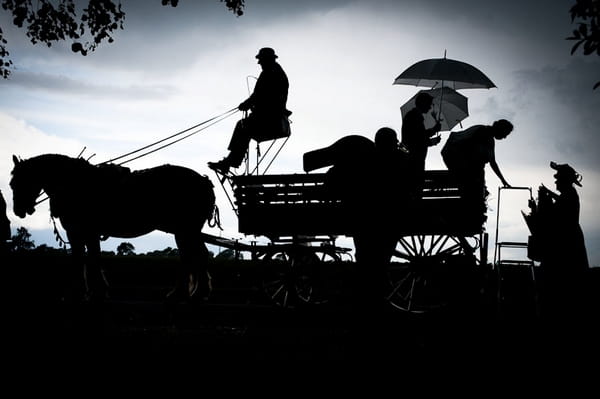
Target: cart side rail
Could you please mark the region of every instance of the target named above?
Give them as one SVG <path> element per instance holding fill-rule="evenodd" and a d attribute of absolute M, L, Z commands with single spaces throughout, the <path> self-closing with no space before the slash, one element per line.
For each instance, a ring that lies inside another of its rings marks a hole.
<path fill-rule="evenodd" d="M 252 175 L 235 176 L 232 180 L 234 194 L 239 213 L 239 231 L 246 234 L 263 235 L 270 237 L 286 235 L 352 235 L 352 227 L 349 223 L 347 211 L 344 207 L 341 199 L 326 184 L 327 173 Z M 426 170 L 422 200 L 415 203 L 411 209 L 398 210 L 397 234 L 402 235 L 439 233 L 448 234 L 471 235 L 482 231 L 481 215 L 469 215 L 469 209 L 463 206 L 458 186 L 447 170 Z"/>

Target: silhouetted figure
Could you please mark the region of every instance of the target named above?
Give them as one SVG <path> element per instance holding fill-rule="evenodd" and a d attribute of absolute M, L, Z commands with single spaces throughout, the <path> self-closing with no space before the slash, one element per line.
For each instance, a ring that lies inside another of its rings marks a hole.
<path fill-rule="evenodd" d="M 326 184 L 333 192 L 333 197 L 341 199 L 352 236 L 354 241 L 357 272 L 354 281 L 353 293 L 357 304 L 369 311 L 380 308 L 383 303 L 387 281 L 386 272 L 398 239 L 394 230 L 407 201 L 406 178 L 407 153 L 400 148 L 396 133 L 393 129 L 385 127 L 377 130 L 374 142 L 364 136 L 356 135 L 345 136 L 328 147 L 306 153 L 304 157 L 304 169 L 308 171 L 327 166 L 333 165 L 327 172 Z"/>
<path fill-rule="evenodd" d="M 403 119 L 401 132 L 402 136 L 402 144 L 408 151 L 408 158 L 409 162 L 408 167 L 410 171 L 412 185 L 414 190 L 412 194 L 418 198 L 420 198 L 422 191 L 424 178 L 426 157 L 429 147 L 436 145 L 441 141 L 440 137 L 435 135 L 441 130 L 441 125 L 438 120 L 432 128 L 426 128 L 424 115 L 432 109 L 433 97 L 426 93 L 419 93 L 415 99 L 415 108 L 407 112 Z"/>
<path fill-rule="evenodd" d="M 10 240 L 11 236 L 10 222 L 6 214 L 6 203 L 1 191 L 0 192 L 0 258 L 4 256 L 8 252 L 7 241 Z"/>
<path fill-rule="evenodd" d="M 581 186 L 581 177 L 570 165 L 551 162 L 550 166 L 556 171 L 555 178 L 555 183 L 558 194 L 541 185 L 538 191 L 538 202 L 530 201 L 531 214 L 528 218 L 528 223 L 538 246 L 540 265 L 543 274 L 541 298 L 543 311 L 546 316 L 564 321 L 564 318 L 576 315 L 578 310 L 586 306 L 583 302 L 584 285 L 585 277 L 589 267 L 583 232 L 579 223 L 580 207 L 579 197 L 574 185 Z"/>
<path fill-rule="evenodd" d="M 262 69 L 252 94 L 237 107 L 242 111 L 251 111 L 249 115 L 237 122 L 228 149 L 230 153 L 220 161 L 208 163 L 209 167 L 222 173 L 227 173 L 231 167 L 236 168 L 240 166 L 246 153 L 251 139 L 261 141 L 290 136 L 290 128 L 288 118 L 292 113 L 286 107 L 288 94 L 289 82 L 286 74 L 282 68 L 276 61 L 278 57 L 272 48 L 261 48 L 256 56 Z"/>
<path fill-rule="evenodd" d="M 326 186 L 334 198 L 341 198 L 347 211 L 354 214 L 353 217 L 362 217 L 363 213 L 355 213 L 362 209 L 370 194 L 367 189 L 361 189 L 369 184 L 372 177 L 371 168 L 375 158 L 375 145 L 373 141 L 366 137 L 359 135 L 350 135 L 341 138 L 327 147 L 305 153 L 303 158 L 304 170 L 309 171 L 324 167 L 331 166 L 326 173 Z"/>
<path fill-rule="evenodd" d="M 411 208 L 409 204 L 410 199 L 408 187 L 411 172 L 408 168 L 409 159 L 407 154 L 399 144 L 396 132 L 388 127 L 383 127 L 375 133 L 375 156 L 371 165 L 366 165 L 369 175 L 369 182 L 363 186 L 369 190 L 365 193 L 367 197 L 363 202 L 355 215 L 358 222 L 353 238 L 356 251 L 356 261 L 363 277 L 359 280 L 366 294 L 363 299 L 367 304 L 368 308 L 380 309 L 384 302 L 388 284 L 387 271 L 399 238 L 397 234 L 398 227 L 407 216 Z"/>
<path fill-rule="evenodd" d="M 465 130 L 452 132 L 444 145 L 441 152 L 444 162 L 450 172 L 457 180 L 466 207 L 475 207 L 480 210 L 484 222 L 486 217 L 487 204 L 486 200 L 488 193 L 485 182 L 485 165 L 489 163 L 491 168 L 502 183 L 504 187 L 510 187 L 500 170 L 495 157 L 495 140 L 501 140 L 507 137 L 513 130 L 512 123 L 504 119 L 496 120 L 492 125 L 475 125 Z"/>

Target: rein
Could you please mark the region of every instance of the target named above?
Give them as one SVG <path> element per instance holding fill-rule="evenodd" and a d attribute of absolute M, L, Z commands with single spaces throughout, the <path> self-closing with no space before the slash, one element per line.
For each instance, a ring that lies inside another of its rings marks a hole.
<path fill-rule="evenodd" d="M 148 151 L 130 159 L 121 162 L 117 165 L 122 165 L 126 163 L 131 162 L 145 156 L 167 147 L 185 139 L 204 130 L 209 127 L 233 115 L 238 111 L 238 107 L 235 107 L 221 114 L 206 120 L 202 122 L 157 141 L 122 155 L 100 163 L 99 165 L 113 163 L 113 162 L 147 149 L 183 134 L 192 131 L 192 132 L 186 135 L 152 150 Z M 34 207 L 45 201 L 50 197 L 47 196 L 35 202 Z M 86 147 L 85 146 L 77 158 L 80 158 Z M 42 190 L 38 197 L 39 197 L 45 194 Z M 198 127 L 208 124 L 208 125 L 201 128 Z"/>
<path fill-rule="evenodd" d="M 123 161 L 118 165 L 122 165 L 167 147 L 185 139 L 204 130 L 209 127 L 233 115 L 238 111 L 238 107 L 235 107 L 221 114 L 206 120 L 200 123 L 176 133 L 172 135 L 147 145 L 130 152 L 103 162 L 100 164 L 110 163 L 137 153 L 150 148 L 156 145 L 188 132 L 192 130 L 197 129 L 186 135 L 152 150 L 146 152 L 128 160 Z M 199 129 L 199 127 L 206 124 L 209 124 Z"/>

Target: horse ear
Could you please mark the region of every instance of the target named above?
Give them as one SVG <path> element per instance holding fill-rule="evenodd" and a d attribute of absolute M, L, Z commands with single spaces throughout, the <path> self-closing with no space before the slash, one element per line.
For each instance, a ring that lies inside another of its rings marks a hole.
<path fill-rule="evenodd" d="M 18 158 L 14 155 L 13 154 L 12 158 L 15 165 L 15 166 L 18 165 L 19 161 L 20 162 Z"/>

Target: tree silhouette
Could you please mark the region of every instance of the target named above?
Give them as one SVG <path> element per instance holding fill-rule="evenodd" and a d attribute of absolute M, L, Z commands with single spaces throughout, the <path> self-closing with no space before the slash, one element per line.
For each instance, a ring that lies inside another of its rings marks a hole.
<path fill-rule="evenodd" d="M 571 21 L 578 24 L 578 28 L 574 30 L 572 35 L 566 39 L 576 41 L 571 50 L 572 56 L 582 44 L 583 46 L 583 54 L 587 56 L 595 53 L 600 57 L 600 0 L 576 0 L 576 3 L 570 8 Z M 594 85 L 593 89 L 600 87 L 600 81 Z"/>
<path fill-rule="evenodd" d="M 84 56 L 93 51 L 104 41 L 111 43 L 114 41 L 112 34 L 119 29 L 123 29 L 125 14 L 121 7 L 121 1 L 103 0 L 88 0 L 87 6 L 79 12 L 75 5 L 75 0 L 29 0 L 2 0 L 2 8 L 12 14 L 14 25 L 20 28 L 25 28 L 27 36 L 33 44 L 43 43 L 50 47 L 56 42 L 67 40 L 72 40 L 71 50 Z M 10 76 L 13 64 L 7 47 L 7 43 L 0 26 L 0 76 L 5 79 Z M 219 0 L 238 16 L 243 15 L 244 0 Z M 162 5 L 176 7 L 180 0 L 161 0 Z"/>
<path fill-rule="evenodd" d="M 16 232 L 15 236 L 12 236 L 12 240 L 11 249 L 16 252 L 26 250 L 30 250 L 35 248 L 35 244 L 33 240 L 31 240 L 31 235 L 25 227 L 19 227 Z"/>
<path fill-rule="evenodd" d="M 232 260 L 236 259 L 236 252 L 232 249 L 225 249 L 214 257 L 215 260 Z"/>
<path fill-rule="evenodd" d="M 134 251 L 135 249 L 134 245 L 128 242 L 123 242 L 118 245 L 116 249 L 117 251 L 117 255 L 122 256 L 136 255 Z"/>

